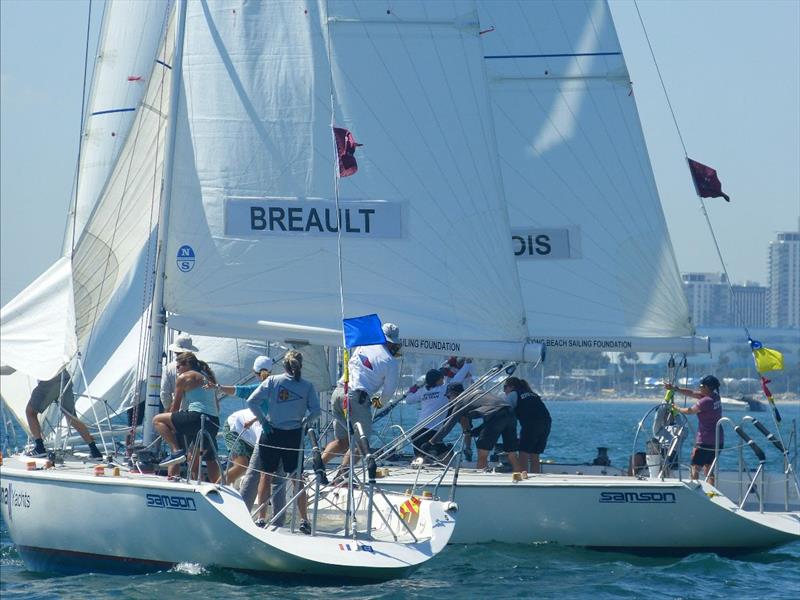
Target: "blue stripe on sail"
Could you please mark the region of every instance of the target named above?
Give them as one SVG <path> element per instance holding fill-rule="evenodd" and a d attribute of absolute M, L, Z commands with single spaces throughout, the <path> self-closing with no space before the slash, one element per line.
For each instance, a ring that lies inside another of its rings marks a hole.
<path fill-rule="evenodd" d="M 162 61 L 157 59 L 156 62 L 156 63 L 161 65 L 167 68 L 167 69 L 171 69 L 172 68 L 171 65 L 168 64 Z"/>
<path fill-rule="evenodd" d="M 483 57 L 486 59 L 506 59 L 529 58 L 548 58 L 569 57 L 592 56 L 619 56 L 623 54 L 620 52 L 595 52 L 591 53 L 570 53 L 548 54 L 534 54 L 512 55 L 489 55 Z"/>
<path fill-rule="evenodd" d="M 106 114 L 126 112 L 131 112 L 136 110 L 135 106 L 134 108 L 130 108 L 112 109 L 91 113 L 91 116 L 94 116 Z"/>

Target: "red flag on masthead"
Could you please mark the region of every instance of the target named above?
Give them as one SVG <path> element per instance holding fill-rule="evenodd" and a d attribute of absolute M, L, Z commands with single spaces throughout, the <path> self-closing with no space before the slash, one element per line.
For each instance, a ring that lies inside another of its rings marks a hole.
<path fill-rule="evenodd" d="M 715 169 L 693 160 L 687 157 L 690 170 L 697 193 L 701 198 L 714 197 L 723 197 L 726 201 L 730 202 L 730 198 L 722 191 L 721 184 Z"/>
<path fill-rule="evenodd" d="M 339 162 L 339 173 L 340 177 L 346 177 L 352 175 L 357 172 L 358 168 L 354 154 L 357 147 L 362 146 L 362 144 L 357 143 L 349 130 L 342 128 L 333 127 Z"/>

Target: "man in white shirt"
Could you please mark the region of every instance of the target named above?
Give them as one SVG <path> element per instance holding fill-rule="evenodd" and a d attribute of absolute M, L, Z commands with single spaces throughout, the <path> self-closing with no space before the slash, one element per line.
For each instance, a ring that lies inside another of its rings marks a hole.
<path fill-rule="evenodd" d="M 162 373 L 160 393 L 162 406 L 168 409 L 172 403 L 175 390 L 177 374 L 176 371 L 176 363 L 178 355 L 187 352 L 197 353 L 199 349 L 193 345 L 191 336 L 187 335 L 178 335 L 168 349 L 173 354 L 172 361 L 167 364 Z"/>
<path fill-rule="evenodd" d="M 355 424 L 359 422 L 367 438 L 372 430 L 371 398 L 382 388 L 379 403 L 388 403 L 394 394 L 399 381 L 399 363 L 395 356 L 402 347 L 399 336 L 399 328 L 391 323 L 386 323 L 381 326 L 387 343 L 374 345 L 355 347 L 348 362 L 349 382 L 346 396 L 342 380 L 331 396 L 331 406 L 334 417 L 334 440 L 327 445 L 322 455 L 322 459 L 325 464 L 335 455 L 345 453 L 348 448 L 348 436 Z M 341 466 L 348 465 L 349 455 L 345 454 Z"/>

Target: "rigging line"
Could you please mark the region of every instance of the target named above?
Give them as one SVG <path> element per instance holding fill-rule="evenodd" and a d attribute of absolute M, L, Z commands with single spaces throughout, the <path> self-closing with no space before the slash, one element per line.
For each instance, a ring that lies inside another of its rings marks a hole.
<path fill-rule="evenodd" d="M 340 199 L 340 187 L 339 154 L 334 128 L 335 124 L 335 108 L 332 43 L 328 0 L 325 4 L 325 24 L 329 78 L 330 104 L 330 133 L 333 150 L 333 159 L 334 195 L 337 217 L 337 259 L 339 290 L 340 312 L 342 323 L 342 347 L 347 348 L 346 343 L 344 327 L 345 312 L 344 299 L 343 263 L 342 254 L 342 219 Z M 350 471 L 352 475 L 352 464 Z"/>
<path fill-rule="evenodd" d="M 83 143 L 86 99 L 86 88 L 88 68 L 88 57 L 90 41 L 91 20 L 92 6 L 92 0 L 88 0 L 88 8 L 85 49 L 84 62 L 84 68 L 82 88 L 81 115 L 80 119 L 78 153 L 77 169 L 75 179 L 75 192 L 72 215 L 72 230 L 70 244 L 70 254 L 71 262 L 74 257 L 75 245 L 75 237 L 77 230 L 77 206 L 80 175 L 81 159 Z"/>
<path fill-rule="evenodd" d="M 688 160 L 688 152 L 671 102 L 645 26 L 641 14 L 639 10 L 638 1 L 634 0 L 634 5 L 651 54 L 652 59 L 667 103 L 673 120 L 674 125 L 682 146 L 685 158 Z M 735 305 L 732 283 L 714 230 L 703 199 L 698 192 L 698 198 L 700 201 L 701 210 L 708 226 L 721 267 L 725 275 L 731 299 L 731 303 L 736 317 L 741 317 Z M 749 340 L 750 334 L 748 329 L 744 324 L 742 326 Z"/>
<path fill-rule="evenodd" d="M 651 55 L 661 86 L 671 114 L 673 122 L 683 148 L 685 156 L 688 156 L 685 143 L 679 127 L 678 122 L 663 79 L 658 63 L 655 56 L 653 48 L 651 43 L 639 9 L 638 0 L 633 0 L 634 5 Z"/>

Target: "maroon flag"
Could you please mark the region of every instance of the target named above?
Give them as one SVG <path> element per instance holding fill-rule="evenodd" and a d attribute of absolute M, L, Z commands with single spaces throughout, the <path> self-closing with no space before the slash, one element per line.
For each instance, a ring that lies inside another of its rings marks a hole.
<path fill-rule="evenodd" d="M 694 160 L 687 158 L 690 170 L 697 193 L 701 198 L 714 197 L 723 197 L 726 201 L 730 202 L 730 197 L 722 191 L 721 184 L 718 178 L 716 170 Z"/>
<path fill-rule="evenodd" d="M 354 154 L 357 147 L 362 146 L 362 144 L 357 143 L 349 130 L 342 128 L 333 127 L 339 162 L 339 173 L 340 177 L 347 177 L 357 172 L 358 168 Z"/>

